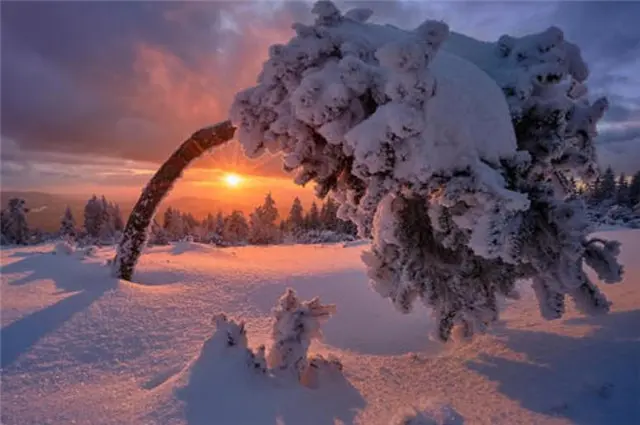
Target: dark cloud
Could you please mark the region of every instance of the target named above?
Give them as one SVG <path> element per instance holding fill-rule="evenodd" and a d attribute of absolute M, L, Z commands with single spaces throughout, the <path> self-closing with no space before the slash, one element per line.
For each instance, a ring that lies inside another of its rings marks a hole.
<path fill-rule="evenodd" d="M 2 7 L 2 136 L 16 140 L 24 151 L 41 150 L 107 155 L 143 160 L 161 161 L 184 138 L 199 127 L 225 118 L 233 93 L 253 82 L 269 41 L 275 39 L 283 27 L 289 33 L 289 25 L 282 20 L 290 14 L 301 13 L 300 6 L 285 4 L 281 7 L 267 5 L 268 14 L 260 14 L 260 7 L 247 8 L 248 3 L 216 2 L 3 2 Z M 228 20 L 237 19 L 235 31 L 228 28 Z"/>
<path fill-rule="evenodd" d="M 162 161 L 192 130 L 225 118 L 234 93 L 253 83 L 270 44 L 283 41 L 291 36 L 290 23 L 296 20 L 310 21 L 311 1 L 250 2 L 240 1 L 216 2 L 1 2 L 1 112 L 3 141 L 9 137 L 18 148 L 2 154 L 3 162 L 12 160 L 14 173 L 21 163 L 45 160 L 55 153 L 58 162 L 101 161 L 108 157 L 152 163 Z M 443 19 L 454 29 L 482 39 L 494 40 L 504 33 L 520 35 L 555 25 L 562 27 L 568 38 L 581 46 L 593 72 L 589 83 L 596 93 L 609 93 L 612 106 L 604 120 L 620 127 L 602 132 L 602 142 L 619 143 L 626 137 L 635 137 L 633 122 L 637 122 L 640 94 L 638 53 L 640 2 L 473 2 L 343 1 L 338 3 L 343 10 L 355 7 L 368 7 L 374 10 L 374 20 L 412 29 L 425 19 Z M 226 166 L 233 157 L 235 167 L 272 174 L 279 174 L 278 160 L 270 159 L 257 163 L 243 162 L 236 146 L 213 159 L 208 157 L 197 163 L 204 167 Z"/>

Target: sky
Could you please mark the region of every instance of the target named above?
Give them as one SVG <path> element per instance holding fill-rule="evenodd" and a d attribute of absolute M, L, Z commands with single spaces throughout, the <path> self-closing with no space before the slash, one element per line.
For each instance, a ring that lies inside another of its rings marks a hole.
<path fill-rule="evenodd" d="M 237 0 L 232 2 L 151 2 L 135 1 L 1 2 L 1 176 L 3 189 L 50 191 L 64 193 L 100 192 L 135 196 L 157 168 L 183 140 L 200 127 L 226 119 L 235 92 L 253 84 L 270 45 L 292 37 L 291 22 L 311 20 L 310 2 L 259 1 L 253 2 Z M 606 94 L 612 104 L 600 127 L 600 162 L 630 173 L 640 168 L 640 12 L 640 2 L 551 1 L 537 2 L 476 2 L 336 1 L 343 10 L 356 6 L 373 8 L 375 20 L 411 29 L 427 19 L 442 19 L 454 30 L 491 42 L 506 33 L 516 36 L 543 30 L 552 24 L 562 28 L 567 39 L 578 44 L 592 72 L 588 81 L 592 95 Z M 279 157 L 267 157 L 251 161 L 245 159 L 236 143 L 205 157 L 188 170 L 177 189 L 190 196 L 215 197 L 221 189 L 222 176 L 230 171 L 246 175 L 244 192 L 262 195 L 269 190 L 291 197 L 297 193 L 310 199 L 311 191 L 296 188 L 281 170 Z"/>

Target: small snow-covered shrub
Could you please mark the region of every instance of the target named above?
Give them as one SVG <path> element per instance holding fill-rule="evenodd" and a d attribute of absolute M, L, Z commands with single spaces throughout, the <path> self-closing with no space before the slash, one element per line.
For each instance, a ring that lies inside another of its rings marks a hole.
<path fill-rule="evenodd" d="M 216 325 L 216 329 L 212 337 L 207 340 L 203 347 L 203 351 L 208 353 L 205 357 L 209 357 L 210 354 L 229 356 L 235 356 L 243 359 L 248 367 L 262 373 L 266 372 L 265 350 L 264 346 L 260 346 L 255 352 L 248 348 L 248 344 L 244 322 L 237 322 L 228 318 L 225 314 L 218 314 L 213 317 L 213 321 Z"/>
<path fill-rule="evenodd" d="M 300 301 L 292 289 L 288 288 L 278 301 L 278 306 L 274 309 L 275 321 L 272 331 L 273 344 L 268 356 L 268 362 L 271 369 L 289 372 L 300 381 L 307 372 L 310 366 L 310 360 L 307 355 L 311 341 L 322 336 L 320 327 L 335 311 L 335 305 L 323 305 L 317 297 L 309 301 Z M 317 358 L 314 364 L 314 368 L 323 367 L 329 363 Z"/>
<path fill-rule="evenodd" d="M 583 201 L 567 198 L 567 179 L 573 176 L 587 182 L 598 174 L 594 141 L 597 123 L 609 106 L 605 98 L 589 101 L 585 80 L 589 74 L 578 47 L 564 39 L 562 31 L 554 26 L 540 33 L 519 37 L 503 36 L 493 44 L 451 32 L 445 23 L 428 20 L 413 30 L 367 23 L 370 13 L 350 11 L 343 15 L 331 1 L 318 1 L 313 10 L 317 17 L 314 25 L 293 24 L 296 35 L 286 44 L 272 46 L 256 85 L 237 94 L 229 115 L 237 128 L 236 136 L 248 156 L 257 157 L 266 150 L 283 155 L 285 169 L 296 172 L 295 182 L 302 185 L 314 180 L 318 196 L 332 195 L 340 205 L 338 216 L 356 223 L 360 237 L 372 237 L 371 250 L 363 257 L 374 289 L 406 313 L 418 299 L 430 306 L 438 322 L 437 337 L 448 341 L 455 325 L 467 336 L 483 330 L 498 318 L 497 297 L 513 295 L 517 279 L 532 279 L 543 316 L 550 319 L 562 316 L 567 294 L 586 313 L 607 312 L 608 306 L 603 295 L 582 269 L 591 229 Z M 621 271 L 617 265 L 607 272 Z"/>
<path fill-rule="evenodd" d="M 308 356 L 308 351 L 311 341 L 321 337 L 320 325 L 335 311 L 335 306 L 321 304 L 318 298 L 307 301 L 300 301 L 292 289 L 288 289 L 278 301 L 278 306 L 274 309 L 275 321 L 272 332 L 273 343 L 267 358 L 265 348 L 262 344 L 255 352 L 249 348 L 244 322 L 237 322 L 222 314 L 214 315 L 213 322 L 216 326 L 215 332 L 204 344 L 200 357 L 201 361 L 214 361 L 223 357 L 232 360 L 238 364 L 245 364 L 248 368 L 286 378 L 291 377 L 308 387 L 316 387 L 319 383 L 320 376 L 341 373 L 343 364 L 334 356 L 325 357 L 318 355 Z"/>
<path fill-rule="evenodd" d="M 61 240 L 55 245 L 53 253 L 57 255 L 71 255 L 75 252 L 75 248 L 70 242 L 65 240 Z"/>
<path fill-rule="evenodd" d="M 94 257 L 97 251 L 97 247 L 93 245 L 88 245 L 90 246 L 87 246 L 77 250 L 77 252 L 80 256 L 81 258 Z"/>
<path fill-rule="evenodd" d="M 393 425 L 464 425 L 464 420 L 462 416 L 450 406 L 439 402 L 430 401 L 420 410 L 414 408 L 402 413 L 393 421 Z"/>

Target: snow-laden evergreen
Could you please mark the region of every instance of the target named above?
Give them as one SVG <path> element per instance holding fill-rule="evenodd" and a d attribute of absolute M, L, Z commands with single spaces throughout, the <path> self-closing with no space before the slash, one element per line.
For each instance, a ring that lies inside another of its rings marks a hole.
<path fill-rule="evenodd" d="M 275 321 L 272 332 L 273 343 L 267 358 L 270 368 L 291 374 L 299 380 L 313 379 L 306 375 L 312 373 L 309 369 L 311 365 L 308 352 L 311 340 L 321 338 L 321 325 L 335 313 L 335 305 L 323 305 L 317 297 L 309 301 L 300 301 L 292 289 L 288 288 L 278 301 L 278 305 L 274 310 Z M 328 363 L 320 358 L 315 361 L 313 368 L 318 368 Z"/>
<path fill-rule="evenodd" d="M 411 31 L 366 22 L 370 13 L 360 9 L 342 14 L 331 1 L 318 1 L 312 9 L 317 17 L 314 25 L 293 24 L 296 35 L 285 45 L 273 45 L 255 86 L 238 93 L 229 115 L 238 129 L 236 134 L 250 158 L 268 151 L 284 153 L 285 170 L 295 171 L 298 185 L 315 181 L 317 194 L 323 198 L 330 192 L 340 204 L 339 215 L 356 223 L 361 237 L 373 237 L 372 250 L 364 256 L 374 288 L 406 313 L 419 298 L 432 308 L 438 321 L 437 337 L 447 341 L 456 325 L 466 337 L 484 329 L 498 317 L 497 296 L 513 296 L 516 279 L 532 278 L 542 314 L 549 319 L 562 316 L 566 294 L 588 314 L 608 311 L 608 303 L 581 268 L 586 254 L 608 260 L 585 262 L 611 281 L 620 280 L 620 271 L 610 246 L 588 242 L 589 226 L 583 202 L 568 197 L 565 183 L 570 175 L 587 181 L 597 175 L 595 148 L 596 125 L 608 106 L 605 98 L 590 102 L 585 83 L 588 71 L 577 46 L 565 40 L 562 31 L 554 27 L 540 33 L 521 37 L 504 36 L 492 44 L 451 32 L 445 23 L 428 20 Z"/>
<path fill-rule="evenodd" d="M 84 226 L 83 226 L 88 237 L 97 240 L 100 235 L 100 230 L 104 219 L 102 202 L 100 200 L 97 196 L 93 195 L 87 202 L 84 209 Z"/>
<path fill-rule="evenodd" d="M 71 210 L 69 206 L 67 206 L 61 221 L 59 233 L 62 238 L 71 240 L 75 240 L 77 236 L 77 232 L 75 219 Z"/>
<path fill-rule="evenodd" d="M 3 244 L 9 244 L 26 245 L 29 241 L 30 234 L 27 219 L 27 214 L 29 210 L 26 206 L 26 200 L 19 198 L 10 198 L 7 207 L 0 212 L 0 223 L 1 229 L 0 233 Z"/>
<path fill-rule="evenodd" d="M 296 197 L 293 202 L 288 216 L 286 222 L 286 230 L 292 234 L 296 235 L 302 231 L 304 227 L 304 216 L 302 203 L 298 197 Z"/>
<path fill-rule="evenodd" d="M 226 242 L 232 245 L 241 245 L 246 243 L 249 236 L 249 226 L 243 213 L 238 210 L 234 210 L 230 215 L 226 217 L 224 224 L 223 235 L 225 242 Z"/>
<path fill-rule="evenodd" d="M 280 230 L 278 226 L 278 222 L 279 214 L 272 196 L 269 192 L 265 198 L 263 205 L 257 207 L 250 217 L 249 242 L 252 244 L 261 245 L 278 243 L 280 239 Z"/>

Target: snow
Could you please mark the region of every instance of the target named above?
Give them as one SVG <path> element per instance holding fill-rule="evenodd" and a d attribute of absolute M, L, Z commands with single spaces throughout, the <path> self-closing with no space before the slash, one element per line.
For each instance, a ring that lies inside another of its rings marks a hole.
<path fill-rule="evenodd" d="M 105 263 L 115 254 L 111 248 L 97 248 L 92 257 L 53 255 L 54 244 L 2 249 L 1 291 L 2 407 L 0 422 L 6 425 L 85 424 L 247 425 L 252 424 L 389 424 L 411 411 L 425 423 L 506 424 L 640 424 L 640 318 L 640 230 L 617 230 L 598 233 L 597 237 L 622 241 L 620 258 L 626 269 L 622 284 L 600 286 L 613 305 L 608 315 L 585 317 L 568 304 L 564 318 L 548 322 L 540 317 L 531 285 L 521 285 L 521 300 L 502 302 L 501 320 L 491 331 L 468 342 L 442 345 L 425 337 L 435 325 L 423 306 L 404 316 L 371 289 L 360 257 L 367 245 L 353 244 L 218 248 L 191 243 L 147 248 L 132 283 L 112 279 Z M 230 319 L 245 321 L 249 348 L 255 351 L 262 343 L 269 349 L 274 321 L 272 309 L 289 286 L 305 301 L 318 296 L 323 303 L 336 304 L 336 312 L 321 328 L 325 338 L 311 343 L 309 354 L 335 355 L 343 365 L 342 373 L 326 374 L 313 389 L 288 380 L 268 379 L 230 357 L 207 349 L 205 342 L 215 334 L 214 316 L 224 312 Z"/>

